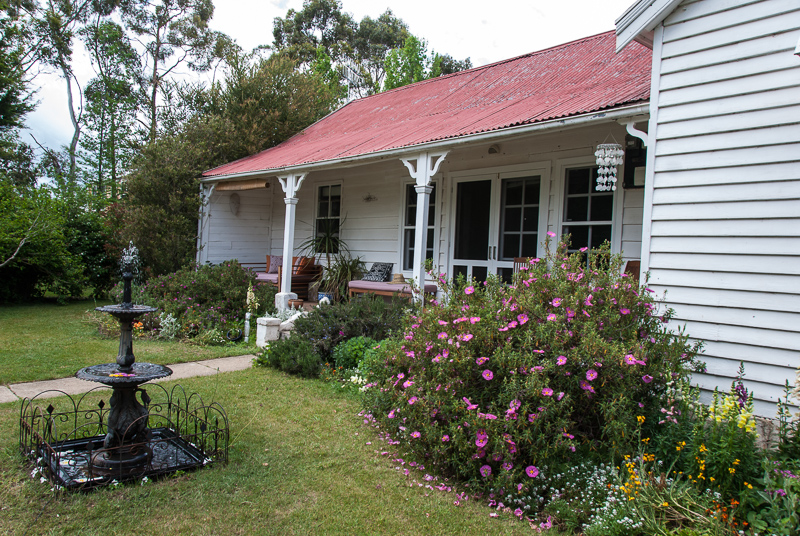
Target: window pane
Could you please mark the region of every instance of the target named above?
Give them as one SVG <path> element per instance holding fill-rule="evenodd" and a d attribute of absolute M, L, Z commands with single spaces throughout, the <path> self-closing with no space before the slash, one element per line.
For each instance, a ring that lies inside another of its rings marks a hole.
<path fill-rule="evenodd" d="M 454 258 L 458 259 L 481 260 L 487 260 L 489 237 L 490 209 L 491 190 L 492 184 L 491 180 L 482 180 L 480 181 L 462 182 L 457 184 L 456 219 L 456 228 L 454 250 Z"/>
<path fill-rule="evenodd" d="M 519 257 L 535 257 L 537 253 L 538 234 L 524 234 L 522 237 L 522 247 Z"/>
<path fill-rule="evenodd" d="M 585 194 L 589 193 L 590 185 L 590 168 L 582 168 L 580 169 L 572 169 L 567 171 L 567 192 L 569 195 L 576 194 Z"/>
<path fill-rule="evenodd" d="M 415 237 L 414 230 L 412 229 L 406 229 L 404 232 L 404 239 L 403 266 L 403 270 L 409 270 L 413 269 L 413 257 Z"/>
<path fill-rule="evenodd" d="M 340 196 L 332 196 L 330 206 L 330 212 L 329 216 L 333 218 L 339 218 L 340 214 Z"/>
<path fill-rule="evenodd" d="M 588 221 L 588 197 L 573 197 L 567 199 L 566 216 L 566 221 Z"/>
<path fill-rule="evenodd" d="M 520 238 L 520 234 L 504 234 L 501 246 L 500 259 L 510 259 L 519 256 Z"/>
<path fill-rule="evenodd" d="M 611 225 L 593 225 L 592 228 L 592 234 L 591 247 L 596 248 L 600 247 L 604 241 L 611 241 Z"/>
<path fill-rule="evenodd" d="M 504 180 L 505 192 L 505 205 L 518 205 L 522 204 L 522 198 L 523 180 Z"/>
<path fill-rule="evenodd" d="M 335 186 L 330 186 L 330 193 L 331 197 L 341 197 L 341 185 L 333 185 Z"/>
<path fill-rule="evenodd" d="M 513 278 L 513 268 L 499 267 L 497 270 L 497 274 L 501 280 L 505 283 L 510 284 Z"/>
<path fill-rule="evenodd" d="M 504 232 L 519 232 L 521 227 L 521 217 L 522 209 L 518 207 L 513 207 L 511 208 L 506 208 L 505 211 Z"/>
<path fill-rule="evenodd" d="M 416 206 L 408 206 L 406 212 L 406 221 L 405 225 L 409 226 L 414 227 L 416 223 Z"/>
<path fill-rule="evenodd" d="M 465 279 L 467 276 L 467 266 L 465 265 L 454 265 L 453 268 L 453 278 L 455 279 L 460 275 L 464 277 Z"/>
<path fill-rule="evenodd" d="M 583 247 L 588 247 L 589 243 L 589 226 L 568 226 L 564 228 L 564 234 L 571 234 L 571 243 L 568 249 L 576 250 Z"/>
<path fill-rule="evenodd" d="M 591 217 L 591 221 L 611 221 L 613 212 L 613 195 L 596 195 L 591 197 L 591 208 L 590 213 Z"/>
<path fill-rule="evenodd" d="M 526 180 L 525 184 L 524 203 L 527 205 L 539 205 L 540 187 L 540 180 L 539 176 L 534 178 L 530 178 Z"/>
<path fill-rule="evenodd" d="M 484 266 L 472 266 L 472 274 L 473 278 L 479 282 L 483 282 L 486 281 L 488 273 L 488 268 Z"/>
<path fill-rule="evenodd" d="M 523 231 L 530 231 L 534 232 L 538 231 L 539 207 L 525 207 L 524 212 Z"/>

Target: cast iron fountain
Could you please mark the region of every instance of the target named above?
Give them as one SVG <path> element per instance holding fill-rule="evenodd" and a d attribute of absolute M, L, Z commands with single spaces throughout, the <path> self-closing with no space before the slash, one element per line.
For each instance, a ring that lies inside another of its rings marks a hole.
<path fill-rule="evenodd" d="M 138 387 L 143 383 L 171 375 L 172 370 L 164 366 L 147 363 L 136 363 L 133 351 L 133 321 L 146 313 L 156 312 L 157 308 L 132 304 L 132 281 L 138 262 L 138 250 L 131 244 L 123 252 L 120 264 L 124 283 L 122 304 L 95 308 L 101 312 L 110 314 L 118 320 L 120 327 L 120 345 L 116 362 L 87 367 L 78 371 L 75 377 L 112 386 L 113 392 L 110 401 L 111 409 L 108 418 L 108 430 L 101 449 L 92 456 L 91 463 L 96 472 L 112 474 L 137 470 L 152 461 L 152 452 L 149 446 L 152 435 L 148 427 L 148 407 L 150 400 L 146 391 Z M 136 398 L 136 392 L 141 393 L 142 405 Z"/>
<path fill-rule="evenodd" d="M 149 381 L 170 376 L 173 370 L 165 366 L 148 363 L 137 363 L 133 351 L 133 323 L 142 315 L 155 312 L 158 308 L 132 304 L 132 282 L 138 263 L 138 252 L 131 243 L 124 251 L 120 264 L 124 283 L 122 304 L 95 308 L 116 317 L 120 326 L 120 344 L 116 362 L 86 367 L 75 373 L 78 378 L 111 387 L 112 391 L 108 408 L 102 398 L 95 406 L 87 407 L 88 402 L 107 387 L 98 387 L 76 400 L 60 391 L 47 391 L 29 399 L 23 400 L 20 421 L 20 447 L 24 454 L 38 462 L 34 474 L 40 470 L 46 478 L 68 489 L 82 488 L 194 468 L 216 461 L 227 461 L 229 433 L 227 415 L 218 403 L 204 405 L 198 394 L 188 394 L 178 385 L 169 392 L 158 384 L 149 384 L 148 389 L 155 389 L 160 395 L 155 403 L 142 385 Z M 34 403 L 39 400 L 65 394 L 67 409 L 58 409 L 51 403 L 44 409 Z M 65 432 L 59 429 L 65 425 L 69 429 Z"/>

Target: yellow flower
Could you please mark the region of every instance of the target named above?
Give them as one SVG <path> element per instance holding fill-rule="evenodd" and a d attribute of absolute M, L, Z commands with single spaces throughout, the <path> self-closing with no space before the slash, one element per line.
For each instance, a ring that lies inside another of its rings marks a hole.
<path fill-rule="evenodd" d="M 736 469 L 732 467 L 728 468 L 728 470 L 730 474 L 734 474 L 736 471 Z"/>
<path fill-rule="evenodd" d="M 735 462 L 734 460 L 733 465 L 737 465 L 741 462 L 740 461 L 739 459 L 735 459 Z"/>
<path fill-rule="evenodd" d="M 704 444 L 701 444 L 699 451 L 702 453 L 707 452 L 708 450 L 705 446 Z"/>
<path fill-rule="evenodd" d="M 752 489 L 753 489 L 753 486 L 750 484 L 746 482 L 744 482 L 744 484 L 747 488 Z"/>
<path fill-rule="evenodd" d="M 668 507 L 669 505 L 669 503 L 667 502 L 663 502 L 662 505 L 664 507 Z"/>
<path fill-rule="evenodd" d="M 639 424 L 643 424 L 645 421 L 645 417 L 643 416 L 637 416 L 637 420 Z"/>

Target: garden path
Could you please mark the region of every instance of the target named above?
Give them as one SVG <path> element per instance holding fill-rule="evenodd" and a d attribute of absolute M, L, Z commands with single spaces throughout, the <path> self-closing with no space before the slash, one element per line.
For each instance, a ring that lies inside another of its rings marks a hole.
<path fill-rule="evenodd" d="M 99 384 L 72 377 L 60 379 L 22 383 L 0 386 L 0 403 L 14 402 L 26 397 L 31 398 L 43 392 L 41 398 L 59 396 L 63 394 L 71 395 L 84 393 L 98 386 Z M 223 372 L 243 370 L 251 367 L 255 355 L 244 355 L 169 365 L 173 372 L 171 376 L 154 381 L 166 381 L 182 379 L 199 376 L 208 376 Z"/>

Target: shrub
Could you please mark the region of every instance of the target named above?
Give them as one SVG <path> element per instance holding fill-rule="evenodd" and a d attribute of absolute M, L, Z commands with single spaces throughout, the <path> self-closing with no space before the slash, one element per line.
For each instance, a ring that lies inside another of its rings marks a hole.
<path fill-rule="evenodd" d="M 322 362 L 308 341 L 294 335 L 291 337 L 272 342 L 255 361 L 256 365 L 269 366 L 293 374 L 298 374 L 305 377 L 318 377 Z"/>
<path fill-rule="evenodd" d="M 135 289 L 133 302 L 160 308 L 158 313 L 144 316 L 142 320 L 146 326 L 152 325 L 156 330 L 159 326 L 159 315 L 171 315 L 180 326 L 182 335 L 193 337 L 206 330 L 216 329 L 224 333 L 229 323 L 241 321 L 247 311 L 247 300 L 248 290 L 252 284 L 254 299 L 260 304 L 257 314 L 264 314 L 273 310 L 275 290 L 271 285 L 256 282 L 254 272 L 243 268 L 235 261 L 226 261 L 218 265 L 189 266 L 174 273 L 152 278 Z M 121 300 L 122 286 L 120 282 L 111 293 L 115 299 Z M 215 338 L 209 334 L 210 340 Z"/>
<path fill-rule="evenodd" d="M 365 336 L 377 340 L 383 339 L 400 326 L 409 306 L 406 300 L 393 300 L 387 303 L 381 297 L 366 296 L 345 302 L 316 308 L 307 315 L 297 320 L 294 325 L 294 332 L 298 337 L 309 341 L 323 362 L 329 362 L 332 358 L 333 349 L 342 342 L 354 337 Z"/>
<path fill-rule="evenodd" d="M 386 376 L 373 388 L 381 394 L 366 397 L 369 409 L 387 430 L 419 456 L 438 464 L 442 471 L 487 487 L 528 486 L 544 473 L 544 467 L 554 467 L 573 459 L 619 460 L 625 452 L 635 451 L 637 418 L 657 405 L 669 382 L 686 377 L 696 365 L 696 348 L 689 346 L 686 335 L 672 333 L 666 327 L 671 311 L 656 317 L 656 304 L 649 289 L 639 288 L 621 272 L 621 257 L 609 255 L 607 246 L 586 256 L 583 251 L 569 255 L 563 242 L 544 260 L 532 259 L 530 265 L 516 274 L 510 287 L 491 277 L 483 286 L 461 280 L 451 284 L 441 275 L 438 280 L 445 296 L 441 303 L 433 301 L 406 323 L 400 351 L 386 358 Z"/>
<path fill-rule="evenodd" d="M 338 368 L 350 369 L 357 368 L 359 364 L 364 358 L 366 352 L 378 343 L 369 337 L 359 336 L 343 342 L 335 347 L 332 354 L 335 365 Z"/>

